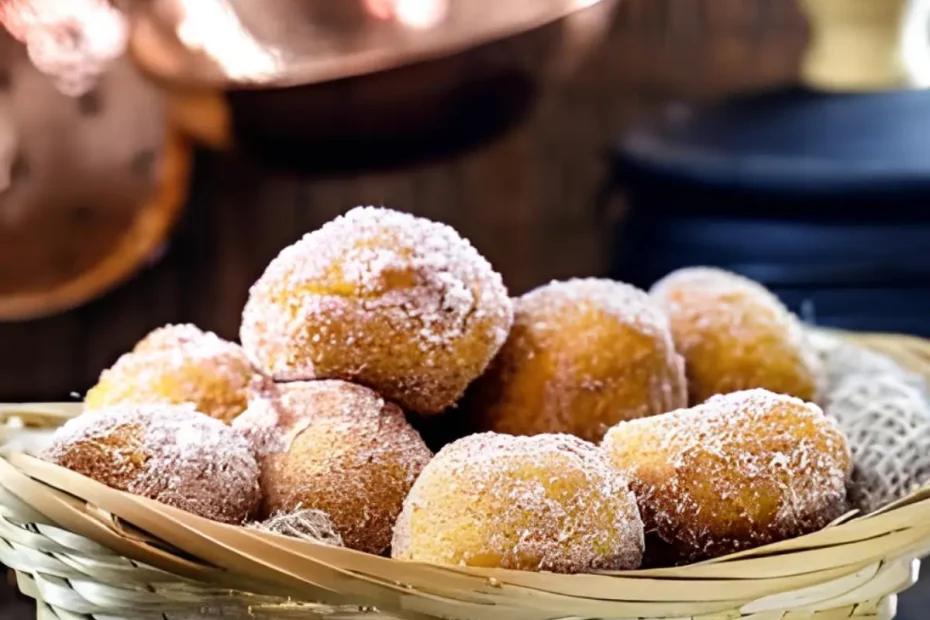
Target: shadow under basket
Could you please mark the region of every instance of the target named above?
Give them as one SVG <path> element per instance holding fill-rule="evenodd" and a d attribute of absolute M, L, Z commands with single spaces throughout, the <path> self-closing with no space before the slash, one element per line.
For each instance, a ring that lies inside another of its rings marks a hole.
<path fill-rule="evenodd" d="M 889 620 L 895 616 L 896 595 L 915 583 L 920 558 L 930 552 L 930 487 L 863 517 L 851 513 L 820 532 L 686 567 L 581 575 L 564 575 L 406 563 L 257 530 L 212 522 L 147 499 L 120 492 L 27 455 L 37 438 L 81 411 L 79 404 L 0 405 L 0 440 L 7 441 L 0 464 L 0 561 L 15 571 L 19 588 L 38 602 L 38 618 L 182 618 L 201 617 L 250 618 L 382 618 L 482 620 L 622 619 L 731 620 L 828 620 L 873 618 Z M 843 334 L 839 337 L 888 356 L 908 370 L 930 378 L 930 342 L 904 336 Z"/>

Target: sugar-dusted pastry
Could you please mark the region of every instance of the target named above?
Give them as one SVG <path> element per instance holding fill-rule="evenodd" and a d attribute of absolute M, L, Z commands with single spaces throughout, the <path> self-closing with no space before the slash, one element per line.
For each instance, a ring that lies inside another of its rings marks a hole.
<path fill-rule="evenodd" d="M 260 500 L 259 471 L 249 443 L 224 423 L 198 412 L 191 406 L 153 405 L 119 405 L 91 412 L 86 412 L 58 429 L 43 456 L 46 460 L 94 479 L 113 488 L 149 498 L 203 517 L 231 524 L 240 524 L 255 516 Z"/>
<path fill-rule="evenodd" d="M 833 420 L 825 416 L 819 407 L 791 397 L 758 389 L 715 396 L 698 406 L 650 418 L 621 423 L 608 432 L 602 445 L 615 464 L 625 472 L 639 504 L 647 531 L 652 532 L 683 562 L 715 557 L 820 530 L 846 510 L 846 482 L 851 460 L 849 444 Z"/>
<path fill-rule="evenodd" d="M 86 394 L 85 403 L 89 410 L 120 404 L 191 404 L 199 411 L 228 423 L 247 407 L 249 386 L 256 382 L 258 376 L 240 346 L 191 325 L 170 325 L 155 330 L 142 339 L 132 351 L 121 356 L 114 365 L 102 373 L 96 385 Z"/>
<path fill-rule="evenodd" d="M 515 300 L 515 319 L 509 338 L 487 372 L 470 388 L 463 408 L 480 429 L 512 434 L 567 433 L 598 442 L 609 427 L 620 421 L 653 415 L 687 406 L 683 358 L 675 350 L 667 316 L 646 293 L 626 284 L 600 279 L 577 279 L 548 284 Z"/>
<path fill-rule="evenodd" d="M 691 404 L 697 404 L 714 395 L 755 388 L 762 388 L 812 401 L 818 399 L 822 377 L 822 368 L 815 350 L 807 338 L 798 319 L 769 291 L 759 284 L 744 277 L 714 268 L 696 267 L 676 271 L 657 283 L 650 294 L 668 312 L 677 349 L 685 358 Z"/>
<path fill-rule="evenodd" d="M 352 210 L 280 252 L 253 287 L 242 318 L 241 339 L 250 359 L 264 372 L 277 380 L 340 379 L 368 386 L 413 414 L 435 414 L 456 403 L 469 383 L 481 374 L 507 337 L 512 321 L 512 305 L 500 276 L 469 242 L 445 225 L 387 209 L 367 207 Z"/>
<path fill-rule="evenodd" d="M 401 409 L 367 388 L 340 381 L 328 380 L 282 384 L 269 387 L 253 400 L 248 410 L 234 422 L 234 427 L 250 439 L 259 458 L 263 494 L 263 515 L 269 517 L 302 509 L 319 510 L 327 514 L 347 547 L 376 554 L 384 553 L 390 545 L 392 528 L 404 499 L 415 480 L 432 455 L 417 432 L 407 422 Z"/>
<path fill-rule="evenodd" d="M 426 467 L 407 498 L 394 532 L 392 555 L 395 559 L 450 565 L 568 573 L 578 573 L 601 569 L 632 569 L 640 566 L 643 552 L 643 526 L 637 506 L 622 474 L 598 447 L 570 435 L 543 435 L 520 437 L 491 433 L 468 436 L 445 447 Z"/>

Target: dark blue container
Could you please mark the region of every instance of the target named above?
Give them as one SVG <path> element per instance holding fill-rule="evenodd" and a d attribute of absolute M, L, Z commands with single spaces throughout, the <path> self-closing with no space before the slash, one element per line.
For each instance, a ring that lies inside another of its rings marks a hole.
<path fill-rule="evenodd" d="M 826 95 L 798 89 L 737 99 L 709 108 L 671 108 L 659 121 L 626 134 L 615 151 L 614 182 L 627 196 L 631 211 L 619 231 L 612 269 L 613 277 L 645 287 L 675 268 L 693 265 L 713 265 L 739 272 L 768 286 L 799 314 L 821 325 L 860 330 L 905 332 L 930 337 L 930 93 L 918 91 L 859 95 Z"/>

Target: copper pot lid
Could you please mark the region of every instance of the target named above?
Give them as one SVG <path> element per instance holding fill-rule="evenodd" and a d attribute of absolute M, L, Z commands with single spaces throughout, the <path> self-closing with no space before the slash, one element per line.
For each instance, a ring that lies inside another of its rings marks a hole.
<path fill-rule="evenodd" d="M 176 84 L 224 89 L 282 87 L 315 83 L 376 72 L 448 55 L 546 25 L 597 4 L 603 0 L 261 0 L 130 0 L 128 8 L 132 29 L 130 50 L 141 66 L 154 77 Z"/>

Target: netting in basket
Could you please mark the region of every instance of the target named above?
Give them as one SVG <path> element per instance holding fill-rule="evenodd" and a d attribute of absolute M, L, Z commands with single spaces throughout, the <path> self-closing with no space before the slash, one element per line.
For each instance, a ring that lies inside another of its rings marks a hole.
<path fill-rule="evenodd" d="M 248 528 L 220 524 L 107 487 L 29 456 L 52 428 L 79 412 L 77 405 L 23 405 L 3 407 L 5 457 L 0 460 L 0 561 L 15 571 L 20 590 L 37 600 L 39 618 L 309 618 L 451 618 L 465 620 L 541 620 L 577 618 L 738 620 L 828 620 L 844 618 L 893 618 L 897 594 L 915 582 L 918 559 L 930 551 L 930 489 L 922 486 L 930 476 L 930 408 L 923 380 L 930 375 L 930 343 L 904 337 L 823 335 L 818 342 L 831 373 L 826 411 L 837 418 L 854 446 L 855 473 L 851 495 L 857 509 L 818 533 L 684 567 L 579 575 L 563 575 L 404 563 L 345 549 L 313 514 Z"/>

